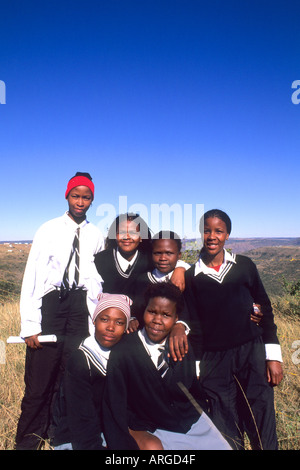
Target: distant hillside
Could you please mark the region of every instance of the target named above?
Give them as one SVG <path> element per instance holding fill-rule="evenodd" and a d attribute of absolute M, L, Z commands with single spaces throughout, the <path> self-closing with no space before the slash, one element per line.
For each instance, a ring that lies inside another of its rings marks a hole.
<path fill-rule="evenodd" d="M 270 247 L 293 246 L 300 246 L 300 238 L 285 238 L 229 238 L 228 242 L 226 243 L 226 247 L 230 249 L 235 253 L 241 253 L 249 251 L 257 248 L 264 247 Z M 183 239 L 183 250 L 188 249 L 195 249 L 197 245 L 196 239 Z"/>
<path fill-rule="evenodd" d="M 279 247 L 296 246 L 300 246 L 300 238 L 247 238 L 243 239 L 239 238 L 230 238 L 226 244 L 227 248 L 231 248 L 233 252 L 237 253 L 241 253 L 245 252 L 262 247 Z"/>
<path fill-rule="evenodd" d="M 15 243 L 6 243 L 0 244 L 0 303 L 6 300 L 13 300 L 18 298 L 20 292 L 22 279 L 31 245 L 27 243 L 23 244 L 19 242 Z"/>
<path fill-rule="evenodd" d="M 274 295 L 281 295 L 283 291 L 282 286 L 282 276 L 289 282 L 297 282 L 300 278 L 300 246 L 274 246 L 272 247 L 261 247 L 244 253 L 242 254 L 248 256 L 253 260 L 257 267 L 267 292 Z"/>
<path fill-rule="evenodd" d="M 254 261 L 257 266 L 267 291 L 270 294 L 282 294 L 282 287 L 281 280 L 283 275 L 287 281 L 295 282 L 300 279 L 300 238 L 259 238 L 239 239 L 235 238 L 230 240 L 226 246 L 236 253 L 243 254 L 250 257 Z M 28 255 L 31 245 L 27 243 L 12 243 L 0 244 L 0 304 L 6 297 L 13 298 L 19 294 L 23 275 Z M 184 240 L 183 247 L 183 259 L 191 263 L 195 262 L 198 256 L 198 252 L 195 246 L 195 241 L 190 241 Z"/>
<path fill-rule="evenodd" d="M 258 269 L 263 282 L 268 294 L 273 295 L 279 295 L 283 294 L 282 279 L 283 276 L 288 282 L 297 282 L 300 278 L 300 238 L 255 238 L 243 239 L 233 238 L 228 240 L 226 246 L 233 251 L 231 252 L 243 254 L 250 257 L 255 263 Z"/>

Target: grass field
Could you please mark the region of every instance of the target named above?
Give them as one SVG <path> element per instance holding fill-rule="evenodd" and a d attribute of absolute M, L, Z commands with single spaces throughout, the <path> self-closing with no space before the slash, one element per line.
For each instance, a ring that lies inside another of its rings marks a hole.
<path fill-rule="evenodd" d="M 277 425 L 280 449 L 285 450 L 300 450 L 300 326 L 299 317 L 293 316 L 286 317 L 275 308 L 276 320 L 284 358 L 284 381 L 275 389 Z M 6 337 L 19 334 L 19 307 L 17 301 L 0 306 L 1 330 L 0 336 L 2 349 L 1 353 L 0 376 L 0 450 L 13 449 L 15 432 L 20 411 L 20 405 L 23 394 L 24 385 L 23 378 L 25 349 L 25 345 L 5 345 Z M 46 450 L 50 446 L 46 444 Z"/>
<path fill-rule="evenodd" d="M 24 388 L 24 373 L 25 345 L 16 345 L 6 344 L 6 340 L 10 335 L 19 335 L 20 322 L 18 295 L 19 288 L 29 248 L 25 246 L 24 251 L 17 252 L 0 247 L 0 269 L 8 275 L 13 288 L 2 290 L 3 294 L 7 294 L 5 299 L 0 297 L 0 450 L 13 450 L 16 430 Z M 292 296 L 286 293 L 279 296 L 271 296 L 279 337 L 281 344 L 284 362 L 284 378 L 281 384 L 275 388 L 275 404 L 279 445 L 280 450 L 300 450 L 300 301 L 299 296 Z M 51 449 L 47 442 L 44 449 Z M 7 261 L 2 261 L 1 252 Z M 3 282 L 7 282 L 7 275 Z M 6 268 L 3 271 L 3 264 Z"/>

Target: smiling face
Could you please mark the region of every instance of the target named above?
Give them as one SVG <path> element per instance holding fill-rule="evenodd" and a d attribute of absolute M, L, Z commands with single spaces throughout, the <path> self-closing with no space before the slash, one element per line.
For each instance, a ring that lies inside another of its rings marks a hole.
<path fill-rule="evenodd" d="M 126 329 L 126 319 L 125 315 L 122 311 L 118 309 L 113 307 L 109 307 L 101 312 L 96 318 L 95 323 L 95 336 L 100 345 L 107 348 L 110 348 L 120 341 Z"/>
<path fill-rule="evenodd" d="M 158 239 L 154 241 L 153 240 L 152 259 L 153 263 L 155 267 L 161 272 L 165 274 L 172 272 L 175 268 L 178 260 L 181 256 L 176 241 L 172 239 Z"/>
<path fill-rule="evenodd" d="M 144 313 L 144 323 L 146 332 L 150 340 L 155 343 L 162 343 L 171 330 L 178 318 L 176 312 L 176 302 L 166 298 L 162 297 L 156 297 L 150 298 Z"/>
<path fill-rule="evenodd" d="M 217 217 L 208 217 L 204 222 L 204 248 L 206 256 L 209 260 L 213 261 L 214 266 L 223 262 L 223 251 L 226 240 L 228 240 L 229 236 L 225 222 Z"/>
<path fill-rule="evenodd" d="M 85 219 L 87 210 L 88 210 L 92 202 L 93 198 L 91 190 L 86 186 L 77 186 L 71 190 L 67 198 L 69 207 L 69 215 L 75 222 L 80 223 Z"/>
<path fill-rule="evenodd" d="M 116 236 L 117 245 L 121 253 L 124 257 L 130 261 L 133 257 L 138 248 L 141 241 L 139 228 L 139 224 L 137 224 L 133 221 L 127 221 L 125 220 L 120 223 Z"/>

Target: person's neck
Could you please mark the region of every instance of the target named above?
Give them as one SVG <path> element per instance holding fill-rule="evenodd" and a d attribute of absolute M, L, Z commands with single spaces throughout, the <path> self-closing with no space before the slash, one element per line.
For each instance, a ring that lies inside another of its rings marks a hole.
<path fill-rule="evenodd" d="M 86 221 L 86 216 L 85 216 L 78 218 L 70 214 L 70 212 L 67 212 L 68 216 L 77 224 L 80 225 L 85 219 Z"/>
<path fill-rule="evenodd" d="M 207 267 L 214 267 L 219 266 L 223 263 L 224 259 L 224 251 L 221 252 L 214 256 L 209 255 L 208 253 L 204 251 L 201 256 L 202 260 Z"/>
<path fill-rule="evenodd" d="M 165 343 L 168 336 L 168 333 L 161 342 L 155 342 L 150 339 L 148 335 L 145 326 L 141 331 L 141 332 L 144 336 L 146 340 L 146 342 L 148 341 L 150 343 L 154 345 L 157 345 Z"/>
<path fill-rule="evenodd" d="M 155 271 L 159 276 L 163 277 L 168 276 L 172 273 L 173 273 L 174 270 L 173 269 L 168 272 L 163 272 L 161 271 L 157 268 L 156 268 L 152 271 L 153 273 Z"/>
<path fill-rule="evenodd" d="M 137 251 L 136 249 L 134 252 L 124 252 L 119 249 L 119 252 L 121 256 L 129 262 L 133 259 Z"/>

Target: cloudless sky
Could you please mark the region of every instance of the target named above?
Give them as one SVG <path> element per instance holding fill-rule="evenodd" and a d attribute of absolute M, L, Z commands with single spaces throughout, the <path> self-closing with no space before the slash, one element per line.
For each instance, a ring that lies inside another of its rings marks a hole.
<path fill-rule="evenodd" d="M 292 103 L 292 83 L 300 78 L 299 46 L 300 42 L 300 4 L 298 0 L 261 1 L 219 0 L 83 0 L 0 0 L 0 79 L 5 83 L 6 103 L 0 105 L 0 139 L 2 218 L 0 240 L 30 240 L 42 223 L 63 213 L 68 208 L 64 197 L 67 181 L 78 171 L 90 172 L 95 184 L 95 199 L 87 218 L 101 227 L 112 214 L 111 207 L 119 214 L 120 199 L 130 208 L 138 205 L 148 211 L 148 222 L 151 227 L 151 210 L 162 204 L 179 207 L 185 217 L 184 207 L 190 207 L 194 218 L 196 207 L 203 204 L 205 210 L 215 207 L 225 210 L 233 219 L 232 237 L 298 237 L 300 233 L 299 201 L 300 163 L 300 104 Z"/>

